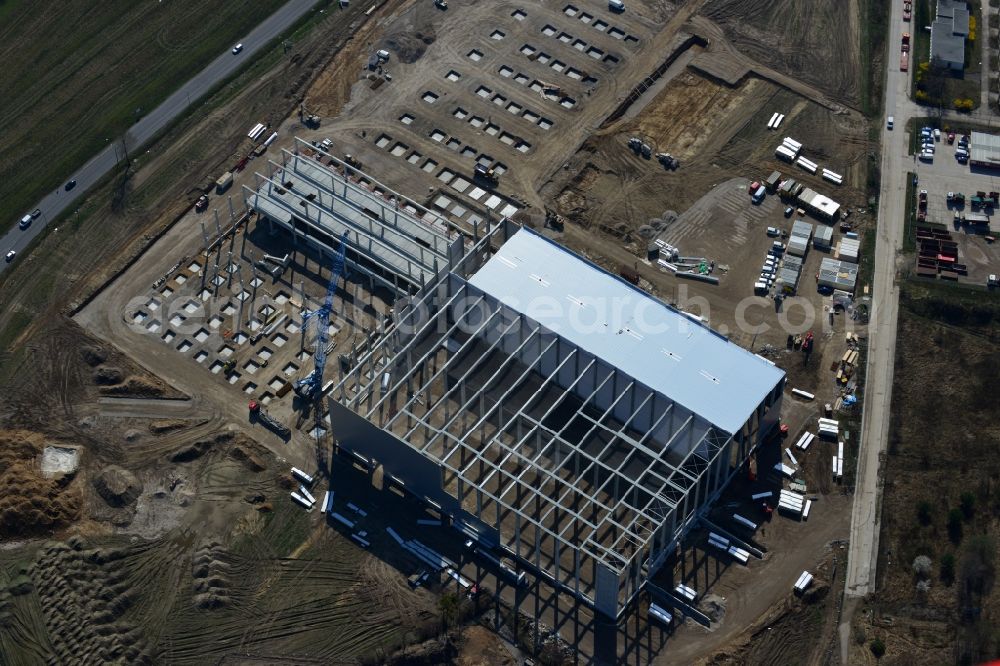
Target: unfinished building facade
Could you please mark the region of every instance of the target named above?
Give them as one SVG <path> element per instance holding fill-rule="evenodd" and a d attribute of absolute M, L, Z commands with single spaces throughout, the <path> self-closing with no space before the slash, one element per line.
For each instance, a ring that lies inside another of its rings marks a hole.
<path fill-rule="evenodd" d="M 321 151 L 298 143 L 243 193 L 249 207 L 323 254 L 332 256 L 342 238 L 351 269 L 392 292 L 392 311 L 379 331 L 341 357 L 339 380 L 326 395 L 338 446 L 373 470 L 381 465 L 384 479 L 437 508 L 457 529 L 610 617 L 617 618 L 700 515 L 714 501 L 779 419 L 785 374 L 773 364 L 738 347 L 697 320 L 657 300 L 540 235 L 505 220 L 464 230 Z"/>

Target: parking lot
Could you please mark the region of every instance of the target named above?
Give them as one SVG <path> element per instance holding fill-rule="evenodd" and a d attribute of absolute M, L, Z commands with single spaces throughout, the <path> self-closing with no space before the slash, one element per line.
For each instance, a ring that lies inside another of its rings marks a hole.
<path fill-rule="evenodd" d="M 961 281 L 976 284 L 985 284 L 989 274 L 996 273 L 1000 263 L 1000 245 L 989 240 L 993 235 L 985 229 L 954 222 L 955 214 L 983 213 L 990 217 L 990 229 L 994 223 L 995 210 L 991 207 L 973 208 L 970 200 L 978 191 L 987 192 L 1000 191 L 1000 172 L 986 170 L 960 163 L 955 156 L 958 145 L 958 137 L 953 146 L 947 143 L 946 134 L 942 134 L 941 140 L 935 142 L 935 152 L 933 160 L 929 162 L 913 157 L 913 170 L 918 177 L 916 190 L 926 190 L 928 194 L 926 222 L 946 225 L 958 247 L 959 251 L 958 261 L 968 267 L 968 275 L 960 277 Z M 948 192 L 965 194 L 965 204 L 948 202 L 947 197 Z"/>

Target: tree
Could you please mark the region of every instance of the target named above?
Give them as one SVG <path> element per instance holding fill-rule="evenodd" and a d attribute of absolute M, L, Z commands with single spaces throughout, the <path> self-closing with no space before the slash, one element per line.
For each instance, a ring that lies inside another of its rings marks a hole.
<path fill-rule="evenodd" d="M 874 638 L 870 644 L 870 649 L 872 653 L 877 659 L 881 659 L 884 655 L 886 651 L 886 647 L 883 641 L 879 638 Z"/>
<path fill-rule="evenodd" d="M 441 596 L 438 602 L 439 609 L 441 612 L 442 621 L 446 629 L 450 628 L 456 625 L 459 617 L 460 603 L 459 597 L 453 593 L 446 593 Z"/>
<path fill-rule="evenodd" d="M 947 526 L 948 534 L 951 541 L 956 544 L 960 543 L 962 539 L 962 527 L 963 515 L 961 510 L 957 508 L 954 508 L 949 511 Z"/>
<path fill-rule="evenodd" d="M 971 492 L 963 492 L 960 497 L 960 508 L 966 520 L 971 519 L 974 513 L 975 507 L 975 495 Z"/>
<path fill-rule="evenodd" d="M 940 577 L 943 583 L 950 586 L 954 582 L 955 576 L 955 555 L 948 553 L 942 556 L 940 566 Z"/>
<path fill-rule="evenodd" d="M 932 561 L 927 555 L 919 555 L 914 560 L 912 566 L 914 573 L 921 578 L 925 578 L 929 576 L 932 569 Z"/>
<path fill-rule="evenodd" d="M 918 503 L 917 510 L 917 516 L 920 523 L 925 526 L 929 525 L 932 520 L 932 515 L 933 507 L 931 503 L 925 500 Z"/>

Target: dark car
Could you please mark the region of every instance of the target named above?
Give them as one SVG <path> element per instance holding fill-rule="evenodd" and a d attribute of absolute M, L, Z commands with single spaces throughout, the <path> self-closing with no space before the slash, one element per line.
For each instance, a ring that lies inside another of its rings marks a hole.
<path fill-rule="evenodd" d="M 818 293 L 822 295 L 830 295 L 834 292 L 833 288 L 827 285 L 819 285 L 817 289 Z"/>
<path fill-rule="evenodd" d="M 36 210 L 32 211 L 31 216 L 32 219 L 37 219 L 40 215 L 41 217 L 42 211 L 39 209 L 34 209 Z"/>
<path fill-rule="evenodd" d="M 65 185 L 65 191 L 69 191 L 71 190 L 76 186 L 77 182 L 75 179 L 70 179 Z"/>

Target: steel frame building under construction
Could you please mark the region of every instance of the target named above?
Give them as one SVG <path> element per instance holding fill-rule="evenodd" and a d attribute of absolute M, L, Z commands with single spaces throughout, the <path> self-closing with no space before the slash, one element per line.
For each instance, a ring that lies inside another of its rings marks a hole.
<path fill-rule="evenodd" d="M 356 186 L 336 170 L 319 165 L 314 158 L 290 154 L 246 196 L 249 206 L 332 255 L 326 236 L 349 233 L 355 269 L 379 274 L 371 280 L 406 286 L 382 335 L 359 352 L 327 396 L 338 447 L 363 460 L 370 470 L 382 466 L 385 479 L 434 506 L 466 534 L 612 618 L 617 618 L 778 421 L 785 378 L 781 369 L 735 345 L 707 327 L 543 237 L 506 220 L 452 239 L 445 225 L 414 206 L 384 206 L 386 196 Z M 444 239 L 431 253 L 422 240 L 431 229 Z M 344 216 L 359 206 L 367 212 L 359 218 Z"/>

